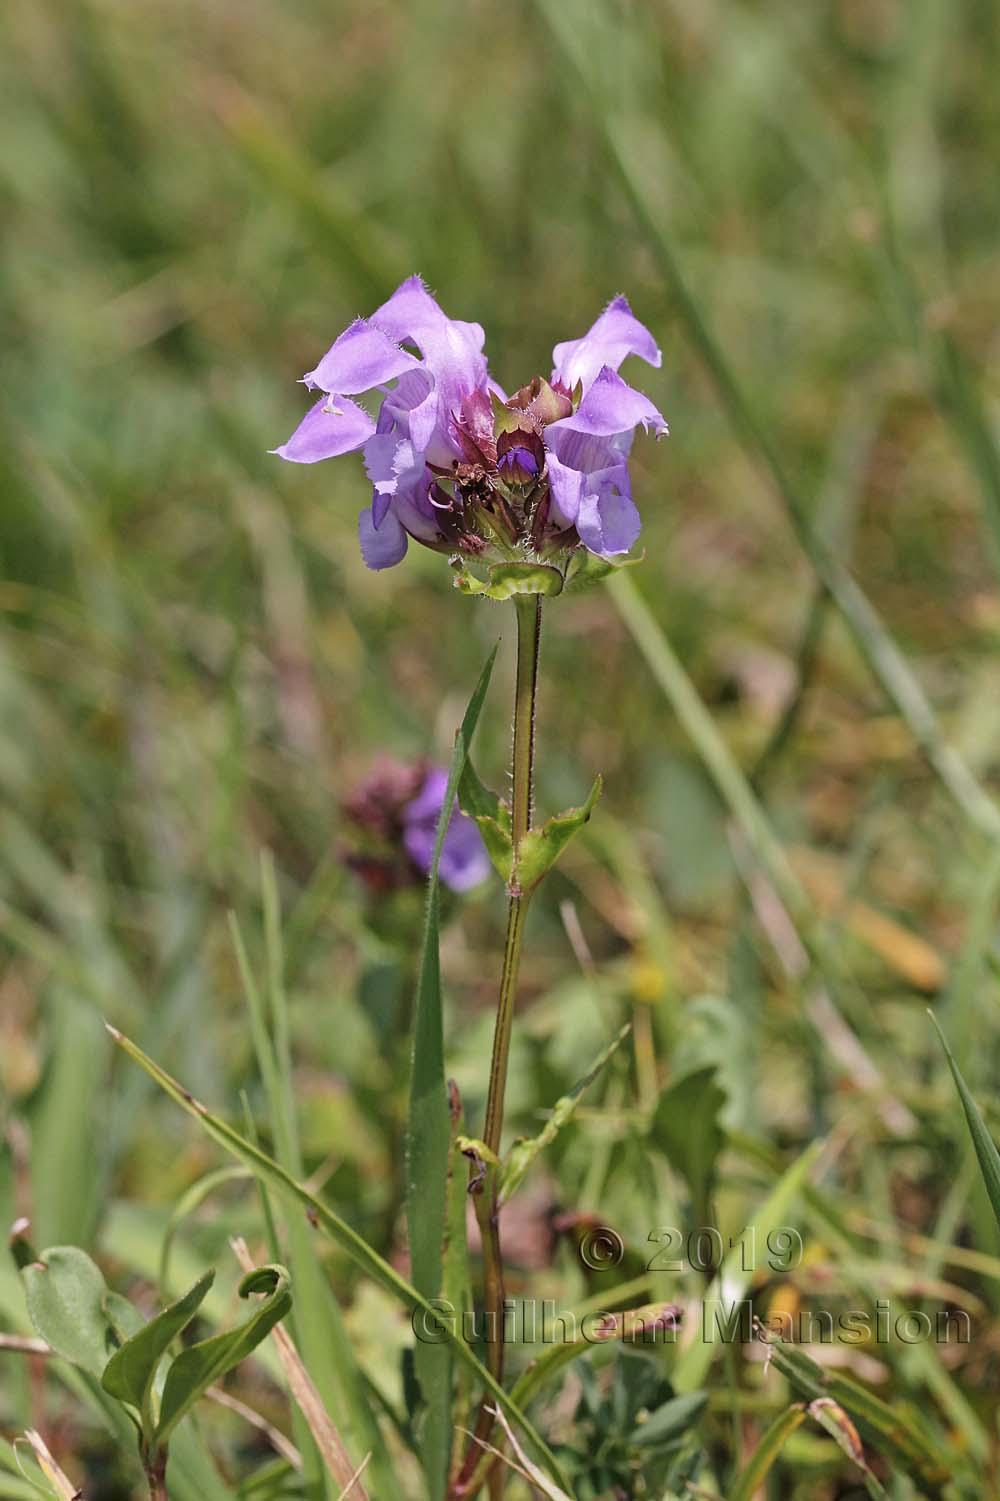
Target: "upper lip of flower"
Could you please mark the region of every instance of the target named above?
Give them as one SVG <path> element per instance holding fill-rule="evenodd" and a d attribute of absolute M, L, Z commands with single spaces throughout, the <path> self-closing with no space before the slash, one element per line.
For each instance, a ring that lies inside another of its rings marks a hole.
<path fill-rule="evenodd" d="M 493 488 L 501 531 L 513 520 L 512 544 L 538 545 L 540 526 L 578 537 L 591 550 L 606 556 L 628 551 L 639 532 L 639 518 L 630 497 L 625 462 L 636 427 L 666 433 L 666 423 L 652 402 L 622 381 L 617 368 L 632 353 L 659 367 L 662 356 L 647 328 L 635 318 L 624 296 L 614 297 L 584 336 L 555 346 L 551 381 L 537 377 L 507 401 L 488 373 L 481 326 L 448 318 L 418 277 L 409 277 L 373 315 L 353 321 L 303 381 L 309 388 L 324 393 L 277 455 L 304 464 L 363 448 L 374 499 L 359 521 L 363 555 L 372 568 L 389 567 L 403 556 L 410 536 L 431 546 L 459 546 L 483 541 L 467 531 L 476 521 L 466 500 L 486 507 Z M 444 507 L 431 488 L 443 480 L 456 484 L 456 505 Z M 509 508 L 508 482 L 523 492 L 524 523 Z M 375 392 L 382 397 L 376 421 L 354 398 Z"/>

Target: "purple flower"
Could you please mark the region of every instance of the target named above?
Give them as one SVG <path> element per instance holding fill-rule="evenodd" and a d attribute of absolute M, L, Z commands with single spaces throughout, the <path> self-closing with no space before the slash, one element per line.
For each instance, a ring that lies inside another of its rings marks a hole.
<path fill-rule="evenodd" d="M 277 455 L 307 464 L 361 449 L 373 499 L 358 519 L 361 550 L 367 565 L 378 570 L 401 561 L 410 538 L 439 551 L 495 562 L 565 559 L 579 545 L 606 559 L 629 551 L 640 532 L 640 519 L 631 497 L 626 463 L 636 427 L 666 434 L 666 422 L 653 404 L 618 377 L 619 365 L 632 353 L 659 367 L 661 352 L 622 296 L 614 299 L 582 338 L 555 346 L 551 382 L 537 377 L 508 400 L 488 374 L 481 326 L 447 318 L 418 277 L 411 277 L 368 319 L 356 319 L 303 381 L 323 393 Z M 374 418 L 354 397 L 380 398 Z"/>
<path fill-rule="evenodd" d="M 355 835 L 345 855 L 346 863 L 359 874 L 373 893 L 380 894 L 416 884 L 430 872 L 436 832 L 448 779 L 446 771 L 423 762 L 405 763 L 383 756 L 378 758 L 367 777 L 346 796 L 341 809 Z M 455 806 L 443 843 L 439 869 L 441 880 L 454 891 L 465 891 L 483 881 L 491 867 L 475 823 Z"/>
<path fill-rule="evenodd" d="M 456 804 L 443 840 L 439 865 L 439 874 L 442 881 L 454 891 L 464 891 L 481 883 L 490 872 L 490 862 L 475 823 L 458 809 Z M 448 776 L 442 768 L 430 768 L 420 791 L 404 811 L 404 842 L 411 859 L 426 874 L 430 872 L 438 820 L 442 809 Z"/>

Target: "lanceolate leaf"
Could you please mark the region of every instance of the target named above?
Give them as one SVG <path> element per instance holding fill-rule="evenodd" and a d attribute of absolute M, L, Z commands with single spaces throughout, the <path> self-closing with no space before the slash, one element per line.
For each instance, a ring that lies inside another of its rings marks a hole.
<path fill-rule="evenodd" d="M 210 1386 L 250 1354 L 292 1306 L 291 1288 L 287 1272 L 281 1266 L 266 1266 L 244 1277 L 239 1286 L 240 1297 L 247 1297 L 253 1292 L 265 1292 L 266 1296 L 242 1325 L 184 1349 L 170 1367 L 164 1387 L 154 1441 L 163 1446 L 176 1426 Z"/>
<path fill-rule="evenodd" d="M 120 1400 L 130 1403 L 148 1418 L 150 1397 L 156 1372 L 162 1357 L 175 1337 L 188 1325 L 214 1282 L 215 1271 L 209 1271 L 202 1276 L 185 1295 L 164 1309 L 117 1350 L 108 1363 L 102 1376 L 102 1387 Z"/>
<path fill-rule="evenodd" d="M 967 1086 L 936 1017 L 933 1012 L 929 1012 L 937 1030 L 950 1067 L 964 1112 L 992 1209 L 1000 1227 L 1000 1154 L 988 1131 L 982 1116 Z"/>
<path fill-rule="evenodd" d="M 511 821 L 509 807 L 501 798 L 481 781 L 470 757 L 467 754 L 458 785 L 458 793 L 460 804 L 464 812 L 474 818 L 485 816 L 492 818 L 509 833 Z"/>
<path fill-rule="evenodd" d="M 445 1071 L 439 952 L 439 859 L 461 779 L 468 768 L 468 752 L 488 688 L 496 656 L 495 646 L 481 673 L 456 738 L 447 786 L 440 813 L 430 873 L 415 1009 L 407 1139 L 407 1217 L 413 1282 L 420 1293 L 430 1300 L 440 1295 L 445 1237 L 447 1182 L 451 1130 Z M 451 1447 L 452 1424 L 451 1413 L 452 1356 L 448 1346 L 418 1341 L 415 1350 L 416 1370 L 425 1405 L 420 1438 L 430 1501 L 444 1501 Z"/>

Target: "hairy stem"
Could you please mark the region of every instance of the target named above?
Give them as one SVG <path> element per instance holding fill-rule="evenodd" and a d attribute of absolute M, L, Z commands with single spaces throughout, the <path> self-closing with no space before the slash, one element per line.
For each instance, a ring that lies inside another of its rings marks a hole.
<path fill-rule="evenodd" d="M 508 1063 L 525 919 L 530 896 L 520 891 L 516 877 L 518 848 L 532 821 L 535 718 L 542 599 L 541 595 L 514 595 L 517 624 L 517 658 L 513 730 L 511 823 L 515 873 L 509 890 L 507 926 L 487 1098 L 483 1141 L 494 1157 L 500 1154 Z M 498 1174 L 489 1166 L 478 1190 L 476 1210 L 482 1238 L 487 1368 L 499 1382 L 504 1370 L 504 1275 L 499 1233 Z M 483 1479 L 483 1444 L 489 1441 L 494 1421 L 491 1400 L 484 1398 L 476 1421 L 475 1436 L 466 1453 L 452 1492 L 456 1498 L 473 1495 Z"/>

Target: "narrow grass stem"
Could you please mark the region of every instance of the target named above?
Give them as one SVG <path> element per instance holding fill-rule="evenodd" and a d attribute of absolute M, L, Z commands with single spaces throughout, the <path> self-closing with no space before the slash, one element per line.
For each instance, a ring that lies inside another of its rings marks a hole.
<path fill-rule="evenodd" d="M 515 874 L 509 890 L 507 925 L 485 1115 L 483 1140 L 493 1157 L 500 1155 L 507 1073 L 525 919 L 530 895 L 519 890 L 516 877 L 518 848 L 532 821 L 535 721 L 542 599 L 540 595 L 514 596 L 517 624 L 517 657 L 513 730 L 511 823 Z M 486 1365 L 498 1383 L 504 1376 L 504 1274 L 498 1222 L 498 1173 L 489 1167 L 479 1192 L 476 1209 L 481 1233 L 484 1268 L 484 1307 L 487 1336 Z M 487 1393 L 481 1405 L 472 1439 L 452 1493 L 457 1497 L 470 1497 L 483 1481 L 483 1466 L 479 1463 L 494 1426 L 493 1400 Z"/>

